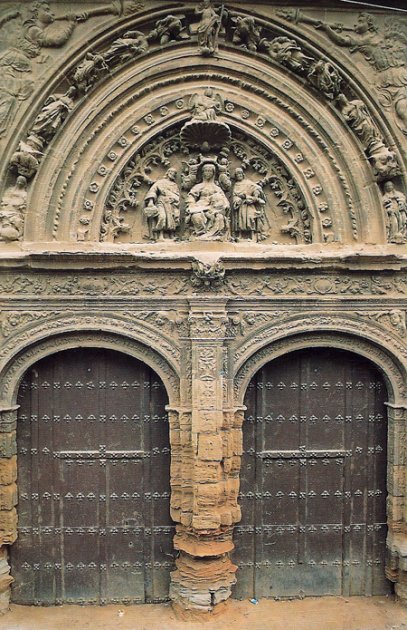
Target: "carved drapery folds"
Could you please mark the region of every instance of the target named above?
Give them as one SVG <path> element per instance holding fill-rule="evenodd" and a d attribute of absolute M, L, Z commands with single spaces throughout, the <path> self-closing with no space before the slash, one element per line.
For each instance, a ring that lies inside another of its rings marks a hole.
<path fill-rule="evenodd" d="M 221 118 L 221 114 L 228 105 L 220 94 L 209 88 L 200 93 L 196 93 L 188 100 L 192 118 L 182 126 L 179 132 L 172 130 L 151 141 L 129 161 L 115 182 L 107 197 L 99 239 L 107 242 L 179 241 L 195 240 L 242 241 L 273 243 L 279 242 L 312 243 L 312 220 L 303 195 L 293 176 L 271 150 L 233 130 Z M 86 239 L 85 230 L 79 226 L 79 239 Z M 330 228 L 332 223 L 324 216 L 325 225 Z"/>
<path fill-rule="evenodd" d="M 197 54 L 211 58 L 221 56 L 228 47 L 256 56 L 259 62 L 282 68 L 330 105 L 364 149 L 374 180 L 384 183 L 399 177 L 402 171 L 398 155 L 379 127 L 368 105 L 354 89 L 335 63 L 311 51 L 296 37 L 260 17 L 248 16 L 206 0 L 193 10 L 177 11 L 136 27 L 125 28 L 108 43 L 98 49 L 86 52 L 81 60 L 65 74 L 68 81 L 45 100 L 37 112 L 28 132 L 12 156 L 9 166 L 13 175 L 26 177 L 29 186 L 47 152 L 47 148 L 95 87 L 126 66 L 137 63 L 164 46 L 187 46 Z M 182 198 L 179 224 L 163 230 L 154 228 L 156 216 L 144 217 L 146 230 L 132 226 L 130 209 L 138 184 L 134 183 L 130 190 L 119 181 L 117 190 L 113 189 L 104 209 L 103 223 L 99 236 L 102 242 L 142 242 L 146 238 L 151 241 L 188 237 L 228 241 L 235 238 L 266 244 L 281 243 L 304 244 L 320 240 L 314 234 L 322 234 L 322 243 L 341 240 L 330 212 L 330 202 L 321 198 L 319 205 L 319 227 L 315 226 L 316 217 L 310 216 L 309 202 L 304 203 L 297 180 L 284 163 L 287 179 L 295 185 L 288 190 L 281 180 L 269 178 L 276 173 L 263 173 L 251 156 L 239 164 L 232 164 L 238 133 L 224 120 L 222 113 L 229 115 L 233 106 L 226 93 L 202 89 L 200 93 L 190 94 L 191 119 L 184 129 L 179 124 L 175 135 L 181 132 L 181 152 L 189 145 L 188 159 L 179 160 L 177 185 L 182 187 L 181 172 L 187 182 L 196 166 L 196 160 L 209 159 L 210 137 L 216 138 L 217 145 L 211 147 L 218 163 L 215 168 L 229 172 L 214 173 L 213 183 L 223 186 L 222 179 L 234 177 L 236 168 L 243 168 L 244 174 L 240 188 L 245 187 L 253 192 L 256 199 L 254 203 L 242 202 L 240 212 L 235 211 L 233 203 L 239 203 L 239 199 L 229 199 L 229 208 L 223 203 L 223 209 L 208 208 L 204 213 L 194 212 L 184 213 Z M 317 27 L 335 43 L 354 52 L 375 49 L 373 58 L 377 72 L 396 66 L 403 76 L 405 62 L 399 55 L 392 65 L 388 59 L 390 42 L 400 40 L 403 30 L 394 26 L 386 32 L 385 62 L 382 68 L 376 58 L 380 46 L 374 47 L 369 38 L 378 36 L 380 29 L 364 13 L 354 30 L 356 35 L 342 35 L 332 26 L 298 12 L 278 12 L 284 20 Z M 112 15 L 123 9 L 124 15 L 134 15 L 140 8 L 125 2 L 121 9 L 114 5 L 92 9 L 80 15 L 62 16 L 50 23 L 56 30 L 95 15 Z M 75 236 L 79 241 L 95 240 L 95 229 L 91 217 L 85 213 L 80 217 Z M 212 115 L 210 106 L 206 113 L 203 100 L 222 99 L 211 109 L 219 121 L 218 128 L 209 125 L 204 138 L 199 124 L 203 117 Z M 351 219 L 353 239 L 360 240 L 360 235 L 351 197 L 348 190 L 345 194 Z M 68 40 L 73 31 L 47 45 L 39 27 L 41 45 L 60 46 Z M 404 240 L 387 228 L 388 243 L 399 244 Z M 274 220 L 273 209 L 285 215 L 285 224 Z M 396 100 L 397 108 L 402 114 L 403 100 L 398 90 Z M 313 194 L 319 194 L 320 182 L 311 181 Z M 259 116 L 255 125 L 261 129 L 268 120 Z M 83 199 L 85 210 L 91 210 L 92 199 Z M 314 178 L 312 162 L 305 177 Z M 382 222 L 388 223 L 388 212 L 382 211 Z M 393 185 L 403 189 L 399 179 Z M 152 186 L 155 180 L 152 173 L 149 177 Z M 21 240 L 19 234 L 8 240 Z M 161 178 L 165 177 L 165 171 L 156 174 Z M 24 222 L 17 231 L 23 232 Z M 265 158 L 270 162 L 270 152 Z M 16 184 L 10 179 L 10 187 Z"/>

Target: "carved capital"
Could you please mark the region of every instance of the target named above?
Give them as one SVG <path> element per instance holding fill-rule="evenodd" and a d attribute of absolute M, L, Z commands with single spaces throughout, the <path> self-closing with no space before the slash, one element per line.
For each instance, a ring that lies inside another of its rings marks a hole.
<path fill-rule="evenodd" d="M 10 407 L 0 407 L 0 433 L 7 433 L 14 432 L 16 428 L 17 418 L 17 412 L 19 408 L 19 405 L 15 405 Z"/>

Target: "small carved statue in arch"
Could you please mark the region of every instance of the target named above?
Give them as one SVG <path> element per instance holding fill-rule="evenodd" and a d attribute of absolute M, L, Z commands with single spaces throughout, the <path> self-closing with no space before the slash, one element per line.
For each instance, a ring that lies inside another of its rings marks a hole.
<path fill-rule="evenodd" d="M 202 181 L 191 188 L 187 197 L 187 202 L 186 223 L 190 228 L 193 236 L 204 239 L 227 240 L 230 236 L 230 204 L 217 179 L 217 168 L 215 162 L 208 161 L 202 165 Z"/>

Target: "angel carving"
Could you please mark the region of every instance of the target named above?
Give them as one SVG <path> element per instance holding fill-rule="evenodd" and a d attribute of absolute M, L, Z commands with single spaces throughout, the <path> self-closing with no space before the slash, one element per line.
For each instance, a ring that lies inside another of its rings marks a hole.
<path fill-rule="evenodd" d="M 194 93 L 190 100 L 189 105 L 193 119 L 203 121 L 212 121 L 216 120 L 216 117 L 223 109 L 224 104 L 223 99 L 219 93 L 214 93 L 213 88 L 207 88 L 204 93 Z"/>
<path fill-rule="evenodd" d="M 0 17 L 0 39 L 4 47 L 0 55 L 0 73 L 2 77 L 0 88 L 0 136 L 5 132 L 9 123 L 12 119 L 19 101 L 23 101 L 30 97 L 34 89 L 35 84 L 31 75 L 35 69 L 34 60 L 38 63 L 45 63 L 48 57 L 43 53 L 43 49 L 63 47 L 75 32 L 76 24 L 97 15 L 120 14 L 120 6 L 111 3 L 103 7 L 97 7 L 84 11 L 55 15 L 50 6 L 49 2 L 45 0 L 37 0 L 30 3 L 21 3 L 18 8 L 5 11 Z"/>
<path fill-rule="evenodd" d="M 314 26 L 323 30 L 330 40 L 340 46 L 348 47 L 351 53 L 360 53 L 381 76 L 377 87 L 382 96 L 381 103 L 384 107 L 393 107 L 398 119 L 400 129 L 407 135 L 407 21 L 393 18 L 388 19 L 383 30 L 381 32 L 374 16 L 366 12 L 360 12 L 356 24 L 345 34 L 338 32 L 338 26 L 317 21 Z M 300 21 L 310 21 L 305 15 Z"/>

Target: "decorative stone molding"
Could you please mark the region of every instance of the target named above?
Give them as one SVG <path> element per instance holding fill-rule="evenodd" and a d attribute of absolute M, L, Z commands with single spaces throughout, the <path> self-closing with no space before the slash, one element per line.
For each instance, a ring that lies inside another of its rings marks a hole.
<path fill-rule="evenodd" d="M 253 375 L 267 362 L 285 353 L 305 347 L 335 347 L 358 353 L 374 362 L 383 371 L 389 391 L 390 402 L 396 403 L 403 398 L 406 392 L 405 360 L 406 350 L 405 346 L 390 348 L 386 335 L 371 337 L 364 331 L 360 335 L 355 335 L 355 327 L 351 327 L 348 322 L 345 331 L 343 324 L 339 329 L 335 325 L 330 328 L 325 325 L 333 322 L 331 318 L 321 319 L 317 328 L 315 324 L 318 322 L 309 317 L 307 325 L 294 326 L 287 336 L 287 327 L 273 338 L 269 331 L 262 333 L 263 342 L 256 346 L 253 342 L 249 345 L 245 358 L 241 357 L 236 363 L 235 390 L 237 404 L 242 402 L 245 391 Z M 398 354 L 401 349 L 403 354 Z"/>
<path fill-rule="evenodd" d="M 304 341 L 316 346 L 324 338 L 320 335 L 326 334 L 326 341 L 321 345 L 341 343 L 340 332 L 344 335 L 342 342 L 350 344 L 350 340 L 353 336 L 355 340 L 355 350 L 363 349 L 362 354 L 368 358 L 372 352 L 372 361 L 383 365 L 384 371 L 392 381 L 390 387 L 395 399 L 403 394 L 406 390 L 404 369 L 403 365 L 407 354 L 407 346 L 399 341 L 394 334 L 392 340 L 389 332 L 374 324 L 361 324 L 359 319 L 352 322 L 353 315 L 349 314 L 347 318 L 329 313 L 317 316 L 309 313 L 299 316 L 294 314 L 279 326 L 272 325 L 267 327 L 263 327 L 259 333 L 253 332 L 237 350 L 235 354 L 236 378 L 237 391 L 245 390 L 250 379 L 253 375 L 267 360 L 268 354 L 272 348 L 278 349 L 283 344 L 280 340 L 285 337 L 291 338 L 290 344 L 294 346 L 301 343 L 302 335 L 306 335 Z M 307 337 L 309 330 L 314 330 L 317 334 L 314 341 L 311 335 Z M 264 360 L 262 364 L 256 362 L 261 356 Z M 357 324 L 358 336 L 354 335 Z M 368 311 L 364 316 L 369 317 Z M 273 341 L 273 346 L 268 345 Z"/>
<path fill-rule="evenodd" d="M 102 333 L 96 319 L 90 318 L 82 327 L 82 332 L 77 332 L 81 327 L 79 318 L 70 320 L 58 319 L 52 327 L 49 321 L 45 327 L 38 327 L 36 335 L 24 334 L 14 338 L 13 343 L 3 355 L 7 359 L 3 362 L 0 374 L 0 378 L 3 384 L 2 393 L 4 401 L 15 401 L 20 379 L 26 370 L 36 361 L 52 353 L 79 346 L 87 346 L 106 347 L 129 354 L 145 362 L 156 371 L 166 386 L 171 403 L 176 404 L 179 399 L 179 392 L 178 375 L 174 368 L 173 360 L 168 361 L 163 355 L 130 336 L 128 329 L 125 325 L 113 331 L 105 319 L 106 329 Z M 54 335 L 50 334 L 54 330 Z"/>
<path fill-rule="evenodd" d="M 236 57 L 236 62 L 240 63 L 240 72 L 248 65 L 245 56 L 257 53 L 257 61 L 260 66 L 264 65 L 268 72 L 274 73 L 279 71 L 279 67 L 288 67 L 290 80 L 292 75 L 311 85 L 312 89 L 322 93 L 329 102 L 337 96 L 341 79 L 334 62 L 327 62 L 314 58 L 315 50 L 305 50 L 304 46 L 286 36 L 279 36 L 269 39 L 269 34 L 276 27 L 262 18 L 252 21 L 250 26 L 245 22 L 246 17 L 234 12 L 230 14 L 226 10 L 225 17 L 228 25 L 227 30 L 231 28 L 230 34 L 233 44 L 231 51 Z M 158 54 L 154 47 L 160 30 L 161 35 L 158 39 L 163 37 L 169 40 L 165 43 L 171 46 L 168 50 L 168 58 L 177 51 L 178 46 L 186 46 L 189 54 L 196 54 L 196 50 L 191 46 L 191 42 L 187 34 L 188 29 L 184 29 L 182 19 L 183 15 L 177 18 L 176 14 L 167 17 L 172 19 L 166 24 L 161 17 L 156 23 L 160 22 L 158 29 L 148 32 L 142 33 L 145 26 L 141 24 L 137 27 L 142 30 L 130 31 L 137 34 L 133 36 L 134 41 L 123 32 L 106 48 L 100 52 L 87 53 L 87 57 L 76 68 L 73 72 L 73 80 L 76 86 L 77 93 L 88 97 L 91 86 L 88 82 L 89 77 L 97 78 L 98 74 L 92 71 L 97 67 L 99 71 L 103 70 L 103 65 L 118 64 L 120 71 L 128 72 L 129 68 L 126 59 L 130 59 L 128 54 L 131 39 L 133 47 L 138 45 L 137 53 L 140 57 L 138 62 L 141 72 L 146 54 Z M 124 148 L 128 147 L 135 140 L 139 143 L 139 137 L 143 132 L 143 125 L 148 131 L 149 127 L 158 131 L 157 119 L 171 118 L 171 108 L 168 103 L 163 102 L 155 112 L 143 112 L 140 118 L 141 124 L 132 124 L 133 132 L 122 130 L 120 134 L 116 136 L 116 144 L 107 152 L 108 166 L 99 163 L 99 173 L 110 171 L 112 167 L 117 172 L 115 163 L 119 161 Z M 273 127 L 266 117 L 262 116 L 259 112 L 253 112 L 254 120 L 253 126 L 259 131 L 268 135 L 273 133 L 277 134 L 282 142 L 282 148 L 289 154 L 301 156 L 303 172 L 302 177 L 310 179 L 310 187 L 311 195 L 319 195 L 324 192 L 320 182 L 322 178 L 313 170 L 311 165 L 307 165 L 307 152 L 296 148 L 292 138 L 295 134 L 286 135 L 284 131 L 275 126 Z M 333 157 L 334 163 L 334 168 L 343 184 L 344 203 L 349 206 L 351 228 L 354 238 L 359 239 L 360 222 L 355 213 L 355 205 L 352 199 L 351 189 L 347 182 L 348 177 L 345 173 L 346 168 L 341 170 L 339 153 Z M 304 123 L 309 133 L 317 138 L 321 147 L 325 144 L 324 154 L 329 148 L 326 139 L 319 132 L 317 128 L 321 126 L 305 119 L 307 115 L 304 111 L 296 111 L 291 102 L 284 102 L 281 98 L 273 97 L 271 102 L 278 103 L 291 115 L 295 116 L 300 124 Z M 34 123 L 33 135 L 27 137 L 22 151 L 17 152 L 20 157 L 31 163 L 38 160 L 38 153 L 42 154 L 36 143 L 34 136 L 42 141 L 48 142 L 48 136 L 45 138 L 35 131 L 36 127 Z M 320 238 L 326 242 L 338 239 L 335 216 L 325 213 L 320 219 L 317 211 L 312 222 L 321 221 Z M 380 161 L 380 178 L 394 177 L 399 171 L 387 171 L 388 165 L 381 162 L 382 158 L 391 156 L 395 163 L 396 158 L 394 152 L 384 144 L 380 134 L 380 141 L 386 155 L 369 149 L 369 159 L 374 161 L 378 170 Z M 80 240 L 88 238 L 89 231 L 93 233 L 90 227 L 93 218 L 85 212 L 77 217 L 78 223 L 76 233 Z M 88 183 L 88 196 L 83 190 L 84 211 L 92 211 L 95 203 L 93 196 L 101 185 L 93 177 Z M 230 82 L 233 69 L 232 57 L 222 50 L 218 52 L 220 58 L 224 59 L 223 63 L 227 69 L 222 80 Z M 260 33 L 262 29 L 264 37 L 258 42 L 248 45 L 244 44 L 243 25 L 246 32 Z M 230 102 L 229 114 L 234 118 L 234 110 L 245 116 L 248 112 L 247 121 L 249 125 L 251 116 L 250 110 L 246 108 L 240 110 L 241 106 L 237 108 L 235 102 Z M 115 225 L 111 226 L 115 234 L 126 233 L 128 229 L 123 218 L 117 218 Z M 318 200 L 321 213 L 330 212 L 329 204 L 321 196 Z M 356 95 L 348 91 L 347 103 L 361 102 L 359 93 L 358 99 L 352 98 Z M 287 223 L 287 233 L 297 234 L 297 227 L 294 231 L 294 223 Z M 246 87 L 259 96 L 262 92 L 258 86 L 255 90 L 249 82 Z M 44 123 L 49 119 L 45 110 L 38 115 Z M 186 105 L 181 94 L 176 103 L 181 103 L 181 110 Z M 21 162 L 14 158 L 14 167 L 19 171 Z M 57 106 L 59 96 L 53 95 L 53 105 Z M 146 41 L 144 45 L 134 43 L 138 38 Z M 59 221 L 56 215 L 53 222 L 55 230 Z M 225 42 L 227 51 L 229 43 L 229 35 L 227 35 Z M 357 136 L 360 122 L 357 122 L 355 127 Z M 60 217 L 62 210 L 62 206 L 56 210 Z M 54 236 L 60 237 L 60 231 L 54 231 Z M 244 88 L 244 83 L 240 77 L 239 85 Z M 82 150 L 78 150 L 75 155 L 82 155 Z M 327 195 L 332 198 L 336 198 L 337 194 Z M 265 99 L 268 95 L 267 91 L 263 90 Z M 321 116 L 317 116 L 318 121 L 324 120 Z M 183 80 L 188 82 L 188 78 L 184 75 Z M 138 103 L 141 96 L 139 92 L 137 98 Z M 62 190 L 61 194 L 65 196 L 66 191 Z M 77 157 L 76 160 L 69 160 L 73 163 L 78 161 Z M 104 70 L 104 75 L 111 76 Z M 24 170 L 25 176 L 30 174 Z M 109 220 L 111 223 L 110 210 L 109 212 Z M 84 146 L 83 151 L 89 151 Z M 61 199 L 55 206 L 60 205 Z M 66 182 L 62 187 L 66 189 Z M 80 101 L 82 107 L 85 103 Z M 382 133 L 378 130 L 376 135 Z M 65 94 L 60 97 L 65 99 Z M 109 120 L 113 117 L 110 113 Z M 291 42 L 291 48 L 287 45 Z M 155 84 L 159 89 L 159 83 Z M 101 122 L 97 128 L 101 128 Z M 57 138 L 61 139 L 60 133 Z M 59 193 L 55 192 L 57 198 Z M 180 34 L 185 33 L 185 37 Z M 98 65 L 100 60 L 104 60 Z M 195 74 L 196 78 L 200 74 Z M 191 20 L 188 16 L 187 21 Z"/>

